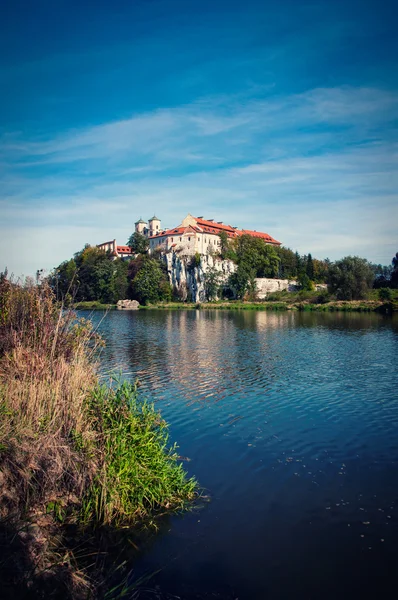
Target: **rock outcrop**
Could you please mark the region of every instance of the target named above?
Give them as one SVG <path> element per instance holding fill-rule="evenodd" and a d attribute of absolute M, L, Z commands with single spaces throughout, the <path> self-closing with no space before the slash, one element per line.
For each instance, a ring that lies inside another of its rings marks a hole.
<path fill-rule="evenodd" d="M 119 310 L 138 310 L 140 305 L 138 301 L 125 299 L 126 300 L 119 300 L 117 303 L 116 308 Z"/>
<path fill-rule="evenodd" d="M 210 270 L 219 274 L 219 285 L 226 284 L 229 277 L 235 270 L 236 266 L 232 261 L 222 260 L 218 256 L 204 255 L 200 256 L 200 261 L 196 261 L 195 257 L 180 255 L 174 252 L 163 254 L 163 259 L 166 262 L 170 283 L 181 300 L 189 300 L 195 302 L 206 302 L 205 283 L 205 279 L 206 275 Z"/>

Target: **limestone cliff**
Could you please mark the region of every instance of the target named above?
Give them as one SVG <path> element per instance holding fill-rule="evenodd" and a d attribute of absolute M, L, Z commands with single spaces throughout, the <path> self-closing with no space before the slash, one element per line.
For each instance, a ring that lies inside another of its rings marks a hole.
<path fill-rule="evenodd" d="M 221 260 L 219 256 L 205 255 L 201 255 L 199 264 L 196 263 L 195 257 L 183 255 L 172 251 L 162 255 L 163 260 L 166 262 L 170 283 L 178 297 L 183 301 L 188 300 L 195 302 L 206 302 L 205 285 L 205 279 L 206 275 L 210 270 L 219 272 L 219 284 L 227 283 L 229 277 L 236 269 L 236 264 L 228 260 Z M 265 299 L 269 293 L 282 290 L 295 291 L 298 289 L 297 282 L 292 280 L 284 279 L 256 278 L 257 291 L 257 298 L 260 300 Z M 315 288 L 323 289 L 327 286 L 319 285 Z"/>
<path fill-rule="evenodd" d="M 173 288 L 181 300 L 190 300 L 194 302 L 202 302 L 206 301 L 205 288 L 205 275 L 210 270 L 218 271 L 220 284 L 226 283 L 229 277 L 235 270 L 236 266 L 232 261 L 222 260 L 218 257 L 209 255 L 201 255 L 199 264 L 196 264 L 195 258 L 191 256 L 184 256 L 174 252 L 170 252 L 163 255 L 163 259 L 166 263 L 170 282 Z"/>

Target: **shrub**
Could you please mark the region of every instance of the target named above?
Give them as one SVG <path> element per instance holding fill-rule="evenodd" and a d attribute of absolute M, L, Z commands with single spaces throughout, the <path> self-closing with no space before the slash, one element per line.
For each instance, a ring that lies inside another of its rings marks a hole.
<path fill-rule="evenodd" d="M 378 291 L 378 295 L 380 300 L 385 301 L 391 301 L 392 297 L 392 290 L 389 288 L 380 288 Z"/>

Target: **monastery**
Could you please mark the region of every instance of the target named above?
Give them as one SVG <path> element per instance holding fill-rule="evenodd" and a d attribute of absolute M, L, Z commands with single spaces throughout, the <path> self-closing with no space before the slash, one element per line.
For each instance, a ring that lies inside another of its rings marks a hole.
<path fill-rule="evenodd" d="M 239 229 L 230 225 L 225 225 L 222 221 L 216 222 L 212 219 L 207 220 L 202 217 L 194 217 L 189 213 L 176 228 L 162 230 L 160 221 L 155 215 L 147 222 L 140 218 L 135 224 L 135 231 L 149 239 L 149 249 L 150 253 L 158 249 L 165 252 L 170 251 L 179 252 L 189 256 L 196 254 L 205 255 L 214 254 L 220 245 L 219 233 L 225 232 L 230 239 L 243 235 L 247 235 L 263 239 L 267 245 L 281 246 L 281 242 L 277 241 L 268 234 L 252 230 Z M 102 249 L 111 252 L 114 256 L 123 258 L 132 257 L 131 249 L 127 246 L 118 246 L 114 240 L 97 246 Z"/>

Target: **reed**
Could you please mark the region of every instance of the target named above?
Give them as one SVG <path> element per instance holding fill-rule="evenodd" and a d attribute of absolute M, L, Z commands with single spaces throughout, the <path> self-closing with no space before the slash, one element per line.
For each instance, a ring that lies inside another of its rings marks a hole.
<path fill-rule="evenodd" d="M 139 398 L 136 387 L 127 383 L 105 386 L 100 384 L 96 371 L 98 352 L 103 344 L 89 322 L 58 306 L 48 285 L 17 285 L 2 277 L 0 281 L 0 538 L 11 532 L 8 542 L 35 523 L 41 535 L 29 535 L 30 544 L 22 544 L 31 554 L 36 552 L 35 571 L 49 572 L 56 567 L 47 551 L 50 546 L 54 548 L 54 527 L 59 529 L 55 537 L 62 535 L 62 526 L 136 525 L 149 522 L 162 512 L 183 509 L 197 494 L 197 481 L 188 478 L 179 461 L 176 446 L 170 444 L 167 425 L 151 404 Z M 79 591 L 92 589 L 84 586 L 80 574 L 70 560 L 69 579 L 75 581 Z M 48 532 L 44 535 L 40 523 L 45 524 Z M 17 551 L 12 563 L 20 562 Z M 40 546 L 38 538 L 47 540 Z M 51 556 L 60 556 L 57 549 Z M 65 560 L 60 567 L 65 571 Z"/>

